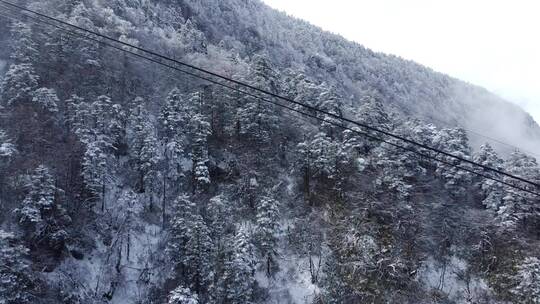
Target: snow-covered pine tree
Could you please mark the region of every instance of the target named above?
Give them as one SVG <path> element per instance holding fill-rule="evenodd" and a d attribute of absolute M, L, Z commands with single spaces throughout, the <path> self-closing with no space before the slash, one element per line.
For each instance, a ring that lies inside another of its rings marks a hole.
<path fill-rule="evenodd" d="M 34 275 L 27 259 L 28 249 L 18 243 L 13 234 L 0 230 L 0 304 L 29 304 L 36 303 L 35 293 L 35 288 L 38 283 Z"/>
<path fill-rule="evenodd" d="M 86 143 L 90 138 L 90 125 L 89 121 L 91 120 L 90 113 L 90 108 L 89 104 L 85 102 L 84 98 L 81 97 L 73 93 L 70 98 L 66 100 L 66 109 L 65 113 L 66 123 L 70 131 L 74 133 L 79 139 L 82 143 Z"/>
<path fill-rule="evenodd" d="M 158 176 L 157 168 L 160 158 L 158 148 L 158 141 L 156 137 L 156 131 L 150 119 L 150 114 L 144 107 L 142 99 L 139 98 L 135 100 L 136 105 L 131 114 L 129 120 L 131 133 L 129 137 L 129 141 L 128 145 L 132 156 L 136 171 L 138 172 L 138 188 L 140 193 L 144 193 L 146 189 L 151 189 L 156 188 Z"/>
<path fill-rule="evenodd" d="M 377 187 L 384 192 L 390 190 L 397 195 L 399 199 L 405 200 L 409 199 L 414 185 L 418 182 L 418 177 L 426 173 L 426 169 L 422 165 L 420 157 L 414 153 L 400 148 L 387 143 L 381 143 L 381 145 L 373 149 L 371 155 L 372 159 L 370 163 L 373 165 L 373 170 L 379 174 L 375 182 Z M 410 138 L 412 132 L 410 123 L 400 123 L 394 128 L 393 132 L 398 135 L 406 138 Z"/>
<path fill-rule="evenodd" d="M 443 129 L 438 132 L 434 140 L 436 147 L 455 156 L 470 160 L 471 158 L 471 149 L 469 145 L 467 134 L 465 130 L 461 128 L 453 128 L 451 129 Z M 471 174 L 457 167 L 438 163 L 437 166 L 436 172 L 445 182 L 445 186 L 450 192 L 450 194 L 456 198 L 460 199 L 466 196 L 466 186 L 471 183 L 472 179 Z M 440 158 L 450 163 L 464 167 L 469 167 L 469 165 L 449 156 L 440 156 Z"/>
<path fill-rule="evenodd" d="M 239 135 L 244 136 L 250 140 L 261 143 L 269 143 L 272 136 L 278 128 L 279 120 L 276 107 L 267 102 L 244 94 L 241 106 L 237 109 L 236 116 L 236 120 L 238 125 Z M 276 74 L 271 64 L 269 59 L 262 55 L 255 55 L 252 62 L 250 71 L 246 77 L 251 85 L 270 92 L 277 92 L 279 89 L 279 83 L 277 79 Z"/>
<path fill-rule="evenodd" d="M 206 294 L 207 288 L 210 284 L 212 279 L 212 268 L 211 251 L 213 248 L 209 230 L 200 214 L 195 214 L 190 221 L 190 232 L 182 258 L 182 263 L 187 268 L 185 279 L 193 291 L 200 295 L 202 294 Z"/>
<path fill-rule="evenodd" d="M 413 187 L 412 182 L 418 172 L 414 162 L 415 159 L 412 153 L 405 153 L 394 147 L 383 143 L 381 146 L 377 147 L 372 150 L 373 160 L 374 161 L 370 162 L 379 173 L 378 177 L 375 181 L 375 187 L 384 192 L 389 190 L 397 195 L 399 199 L 405 200 L 409 199 Z"/>
<path fill-rule="evenodd" d="M 309 141 L 305 140 L 297 145 L 297 149 L 296 153 L 297 157 L 296 166 L 296 170 L 300 172 L 302 181 L 302 191 L 304 196 L 304 200 L 310 204 L 312 204 L 311 195 L 311 191 L 312 185 L 311 181 L 312 175 L 313 157 L 312 152 L 309 145 L 310 145 Z"/>
<path fill-rule="evenodd" d="M 160 111 L 159 120 L 165 137 L 170 141 L 174 139 L 179 135 L 186 132 L 186 127 L 188 124 L 193 110 L 191 107 L 191 102 L 188 102 L 182 93 L 179 88 L 175 88 L 170 91 L 165 100 L 165 103 Z"/>
<path fill-rule="evenodd" d="M 179 269 L 183 268 L 182 263 L 182 258 L 183 252 L 189 238 L 190 229 L 190 222 L 196 212 L 197 212 L 195 204 L 191 202 L 189 196 L 185 195 L 179 195 L 173 203 L 172 206 L 173 212 L 170 221 L 170 238 L 168 242 L 166 251 L 175 268 Z"/>
<path fill-rule="evenodd" d="M 434 141 L 437 137 L 439 130 L 432 124 L 421 121 L 417 119 L 407 120 L 405 123 L 410 131 L 410 137 L 411 139 L 428 146 L 435 146 Z M 431 168 L 435 169 L 437 163 L 433 160 L 423 157 L 419 157 L 418 162 L 425 168 Z M 427 155 L 432 155 L 434 152 L 421 148 L 415 148 L 420 152 Z"/>
<path fill-rule="evenodd" d="M 33 66 L 28 63 L 24 63 L 20 64 L 12 64 L 2 80 L 1 86 L 2 100 L 9 106 L 29 104 L 32 100 L 34 91 L 37 89 L 38 85 L 39 77 L 36 73 Z"/>
<path fill-rule="evenodd" d="M 58 112 L 58 107 L 59 99 L 54 89 L 43 88 L 39 88 L 33 92 L 32 102 L 40 108 L 45 111 L 50 113 L 54 113 Z"/>
<path fill-rule="evenodd" d="M 207 213 L 209 225 L 209 228 L 211 232 L 211 237 L 217 247 L 221 247 L 224 237 L 227 232 L 227 227 L 230 227 L 232 212 L 233 214 L 233 209 L 230 202 L 225 199 L 224 195 L 217 195 L 219 196 L 212 197 L 209 201 L 207 209 Z"/>
<path fill-rule="evenodd" d="M 11 50 L 12 50 L 10 57 L 15 64 L 30 64 L 38 60 L 39 51 L 38 50 L 38 45 L 34 38 L 32 29 L 29 24 L 20 21 L 16 21 L 11 24 L 10 32 L 12 40 Z"/>
<path fill-rule="evenodd" d="M 61 250 L 64 246 L 67 235 L 64 227 L 70 220 L 62 206 L 60 206 L 56 200 L 56 195 L 59 190 L 55 184 L 55 180 L 47 167 L 42 165 L 38 166 L 30 177 L 29 182 L 27 186 L 28 192 L 23 201 L 20 208 L 13 210 L 17 216 L 19 225 L 23 228 L 27 240 L 32 241 L 38 238 L 45 240 L 50 247 L 55 250 Z"/>
<path fill-rule="evenodd" d="M 170 238 L 167 247 L 167 252 L 181 281 L 199 295 L 203 294 L 211 281 L 211 257 L 212 243 L 210 237 L 210 232 L 198 210 L 196 205 L 192 202 L 188 196 L 180 195 L 174 203 L 174 212 L 171 219 Z"/>
<path fill-rule="evenodd" d="M 279 202 L 276 200 L 267 196 L 263 196 L 257 206 L 257 215 L 256 219 L 257 229 L 256 237 L 259 248 L 264 261 L 263 266 L 268 276 L 270 276 L 275 269 L 276 265 L 277 244 L 278 240 L 277 235 L 279 227 Z"/>
<path fill-rule="evenodd" d="M 199 112 L 192 116 L 190 122 L 190 133 L 192 140 L 192 159 L 193 167 L 192 175 L 193 189 L 194 193 L 199 193 L 205 191 L 211 182 L 208 166 L 208 137 L 211 131 L 209 122 L 207 120 L 206 116 Z M 197 93 L 191 96 L 193 102 L 197 102 L 202 97 Z"/>
<path fill-rule="evenodd" d="M 26 22 L 12 22 L 10 31 L 11 37 L 11 55 L 12 63 L 9 68 L 2 81 L 1 89 L 4 102 L 8 105 L 12 105 L 30 103 L 32 99 L 32 94 L 38 85 L 39 77 L 36 72 L 33 64 L 37 59 L 38 51 L 31 27 Z"/>
<path fill-rule="evenodd" d="M 306 139 L 297 146 L 298 155 L 297 160 L 297 171 L 301 172 L 302 176 L 304 194 L 310 205 L 314 203 L 314 195 L 318 195 L 319 188 L 322 187 L 327 190 L 333 190 L 337 196 L 341 196 L 341 187 L 345 177 L 342 173 L 346 166 L 349 160 L 345 152 L 342 148 L 339 142 L 334 141 L 323 132 L 319 132 L 311 139 Z"/>
<path fill-rule="evenodd" d="M 384 107 L 381 99 L 377 93 L 366 92 L 362 97 L 360 101 L 361 104 L 354 116 L 357 121 L 363 124 L 386 132 L 391 131 L 393 127 L 393 123 L 387 111 Z M 361 138 L 364 142 L 363 150 L 366 152 L 370 150 L 381 143 L 379 142 L 365 138 Z M 377 132 L 361 128 L 362 131 L 379 138 L 385 138 L 385 136 Z"/>
<path fill-rule="evenodd" d="M 517 266 L 517 272 L 513 278 L 517 285 L 511 289 L 510 293 L 516 296 L 520 303 L 527 304 L 540 304 L 540 260 L 536 257 L 527 257 L 522 263 Z"/>
<path fill-rule="evenodd" d="M 165 100 L 165 103 L 161 109 L 158 118 L 161 135 L 164 141 L 164 165 L 166 171 L 164 175 L 165 180 L 163 185 L 165 190 L 163 194 L 165 197 L 169 183 L 175 183 L 183 176 L 182 164 L 183 154 L 188 146 L 187 139 L 187 132 L 189 128 L 190 114 L 189 106 L 179 88 L 175 88 L 170 91 Z M 164 196 L 164 201 L 166 200 Z"/>
<path fill-rule="evenodd" d="M 473 179 L 477 182 L 482 194 L 483 198 L 482 202 L 486 208 L 496 212 L 502 203 L 504 195 L 503 185 L 492 180 L 480 177 L 476 177 Z M 485 166 L 499 170 L 503 170 L 503 161 L 497 154 L 493 148 L 487 143 L 480 147 L 480 150 L 473 154 L 473 161 L 481 164 Z M 494 178 L 501 178 L 497 174 L 487 172 L 483 174 L 488 174 Z"/>
<path fill-rule="evenodd" d="M 514 188 L 505 187 L 506 189 L 502 204 L 498 211 L 500 222 L 503 227 L 515 229 L 521 225 L 525 227 L 532 228 L 538 227 L 540 220 L 540 207 L 538 204 L 538 198 L 531 194 Z M 540 183 L 540 169 L 535 158 L 529 156 L 521 152 L 517 151 L 511 154 L 504 164 L 505 172 L 516 175 L 536 183 Z M 509 177 L 505 177 L 504 180 L 510 183 L 514 183 L 522 187 L 529 188 L 534 191 L 535 189 L 528 185 L 515 180 Z"/>
<path fill-rule="evenodd" d="M 257 261 L 255 255 L 255 249 L 252 243 L 252 239 L 246 227 L 242 225 L 226 244 L 228 244 L 224 259 L 222 272 L 221 272 L 216 284 L 212 289 L 213 296 L 211 302 L 213 304 L 237 304 L 252 303 L 255 284 L 255 274 Z"/>
<path fill-rule="evenodd" d="M 332 115 L 326 114 L 319 115 L 324 120 L 321 124 L 322 131 L 326 133 L 331 139 L 334 139 L 341 134 L 342 129 L 328 122 L 337 122 L 333 115 L 342 117 L 342 102 L 341 97 L 337 94 L 336 89 L 327 85 L 323 83 L 321 86 L 322 87 L 322 91 L 319 97 L 319 103 L 318 107 L 319 109 L 332 114 Z"/>
<path fill-rule="evenodd" d="M 15 146 L 12 142 L 11 140 L 6 133 L 6 132 L 0 129 L 0 168 L 3 161 L 7 161 L 10 158 L 14 156 L 14 155 L 17 151 Z"/>
<path fill-rule="evenodd" d="M 101 206 L 102 211 L 105 209 L 105 199 L 106 185 L 110 178 L 110 173 L 108 164 L 109 158 L 108 152 L 111 148 L 109 140 L 102 135 L 94 135 L 96 136 L 86 143 L 86 148 L 83 156 L 82 165 L 82 172 L 83 180 L 87 189 L 95 199 L 100 199 L 102 203 Z"/>

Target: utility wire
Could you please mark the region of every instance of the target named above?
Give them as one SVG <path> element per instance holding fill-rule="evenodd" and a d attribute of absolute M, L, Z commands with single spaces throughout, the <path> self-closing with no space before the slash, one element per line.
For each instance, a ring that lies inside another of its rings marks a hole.
<path fill-rule="evenodd" d="M 24 14 L 20 15 L 40 23 L 50 25 L 77 37 L 93 41 L 139 58 L 147 60 L 186 74 L 206 81 L 238 92 L 292 111 L 302 115 L 310 117 L 353 132 L 361 135 L 373 140 L 383 142 L 397 148 L 405 150 L 436 161 L 485 178 L 530 194 L 540 196 L 540 193 L 510 183 L 473 170 L 469 168 L 460 166 L 452 162 L 429 155 L 409 147 L 405 147 L 372 135 L 368 133 L 325 119 L 321 118 L 314 114 L 303 112 L 293 107 L 287 106 L 266 98 L 241 90 L 234 86 L 225 84 L 201 75 L 190 72 L 160 61 L 103 41 L 62 27 L 56 24 L 47 22 L 41 19 Z M 459 160 L 478 166 L 487 171 L 491 171 L 538 187 L 538 184 L 493 168 L 488 167 L 428 146 L 376 128 L 359 123 L 296 101 L 278 95 L 267 91 L 268 95 L 296 104 L 313 111 L 322 113 L 334 118 L 357 125 L 394 138 L 450 157 Z M 137 49 L 141 49 L 103 35 L 71 25 L 72 28 L 76 28 L 88 33 L 105 37 L 109 40 Z M 216 76 L 237 84 L 243 86 L 265 93 L 265 91 L 232 79 L 220 75 Z M 44 16 L 48 19 L 58 21 L 63 24 L 70 25 L 70 24 L 54 18 L 22 8 L 22 10 L 32 12 L 39 16 Z M 17 8 L 21 7 L 2 0 L 0 0 L 1 3 L 6 3 Z M 206 74 L 213 75 L 217 75 L 211 72 L 206 72 Z M 166 59 L 175 63 L 177 61 L 173 59 Z M 182 62 L 182 65 L 190 67 L 191 66 Z M 199 68 L 194 68 L 197 70 L 206 71 Z M 156 54 L 150 51 L 146 53 Z M 158 57 L 166 57 L 158 54 Z"/>

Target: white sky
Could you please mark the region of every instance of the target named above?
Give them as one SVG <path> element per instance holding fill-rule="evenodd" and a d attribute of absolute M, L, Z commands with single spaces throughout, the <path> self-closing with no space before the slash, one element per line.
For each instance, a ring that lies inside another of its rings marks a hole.
<path fill-rule="evenodd" d="M 325 29 L 360 43 L 373 50 L 397 55 L 420 63 L 439 71 L 472 83 L 480 85 L 506 98 L 519 104 L 532 114 L 536 121 L 540 121 L 540 1 L 536 0 L 341 0 L 324 1 L 319 0 L 262 0 L 269 5 L 310 22 Z"/>

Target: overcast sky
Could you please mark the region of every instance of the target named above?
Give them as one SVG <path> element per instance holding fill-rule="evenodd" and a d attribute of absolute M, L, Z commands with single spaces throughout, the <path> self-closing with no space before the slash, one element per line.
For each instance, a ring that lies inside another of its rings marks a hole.
<path fill-rule="evenodd" d="M 522 106 L 533 115 L 537 122 L 540 122 L 540 1 L 536 0 L 344 0 L 325 1 L 321 0 L 262 0 L 267 4 L 333 32 L 360 43 L 373 50 L 398 55 L 404 58 L 413 60 L 439 71 L 472 83 L 480 85 Z"/>

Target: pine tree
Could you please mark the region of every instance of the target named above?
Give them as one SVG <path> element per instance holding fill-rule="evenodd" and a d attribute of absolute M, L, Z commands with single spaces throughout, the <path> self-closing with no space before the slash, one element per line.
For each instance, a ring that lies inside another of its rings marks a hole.
<path fill-rule="evenodd" d="M 388 143 L 381 143 L 381 145 L 373 149 L 371 155 L 372 159 L 369 163 L 373 165 L 373 170 L 378 173 L 375 182 L 376 186 L 383 192 L 389 190 L 396 194 L 400 200 L 406 200 L 410 198 L 413 187 L 418 182 L 418 177 L 426 173 L 426 168 L 422 167 L 421 159 L 415 153 L 401 149 Z M 411 124 L 405 123 L 400 123 L 394 128 L 393 133 L 406 138 L 410 138 L 412 133 Z"/>
<path fill-rule="evenodd" d="M 225 254 L 223 269 L 217 282 L 217 286 L 213 286 L 212 293 L 213 295 L 211 304 L 245 304 L 253 303 L 253 297 L 255 284 L 255 280 L 254 276 L 256 268 L 256 262 L 255 251 L 249 234 L 246 227 L 240 227 L 232 238 L 225 244 L 228 244 Z"/>
<path fill-rule="evenodd" d="M 177 135 L 181 134 L 189 122 L 192 110 L 190 105 L 185 99 L 179 88 L 174 88 L 167 96 L 163 107 L 160 112 L 159 119 L 165 137 L 170 141 L 176 138 Z"/>
<path fill-rule="evenodd" d="M 384 107 L 380 98 L 377 94 L 371 93 L 367 93 L 360 99 L 361 105 L 355 114 L 355 119 L 359 122 L 365 125 L 387 132 L 391 131 L 393 127 L 393 123 L 385 108 Z M 365 139 L 363 147 L 364 151 L 369 151 L 380 143 L 379 142 L 367 139 Z M 362 131 L 379 138 L 384 138 L 384 136 L 377 132 L 361 128 Z"/>
<path fill-rule="evenodd" d="M 37 61 L 38 56 L 37 44 L 34 39 L 31 27 L 27 24 L 22 22 L 14 22 L 11 26 L 10 32 L 12 44 L 11 47 L 12 51 L 10 56 L 13 61 L 3 79 L 2 84 L 2 96 L 6 105 L 12 105 L 30 103 L 32 99 L 32 95 L 38 85 L 39 77 L 35 71 L 33 63 Z"/>
<path fill-rule="evenodd" d="M 517 272 L 514 277 L 514 281 L 518 284 L 509 292 L 516 296 L 519 303 L 528 304 L 540 304 L 540 259 L 533 257 L 528 257 L 521 264 L 517 266 Z"/>
<path fill-rule="evenodd" d="M 67 103 L 65 114 L 66 118 L 66 122 L 70 131 L 77 135 L 77 136 L 81 142 L 85 143 L 89 140 L 90 134 L 90 125 L 89 121 L 91 120 L 90 115 L 90 108 L 89 104 L 85 102 L 84 98 L 78 96 L 74 94 L 66 101 L 66 105 Z"/>
<path fill-rule="evenodd" d="M 320 124 L 322 129 L 331 139 L 335 139 L 341 132 L 341 128 L 334 125 L 328 122 L 336 122 L 335 116 L 342 117 L 342 102 L 340 96 L 336 93 L 336 89 L 332 87 L 328 87 L 323 83 L 323 90 L 319 98 L 319 103 L 318 108 L 333 115 L 326 114 L 322 114 L 321 117 L 324 121 Z"/>
<path fill-rule="evenodd" d="M 414 179 L 421 173 L 419 166 L 415 161 L 415 156 L 411 153 L 404 152 L 400 149 L 394 147 L 387 144 L 382 144 L 382 145 L 372 150 L 373 158 L 372 164 L 377 171 L 379 172 L 378 177 L 375 181 L 376 186 L 383 191 L 389 190 L 395 193 L 399 199 L 406 200 L 410 198 L 412 188 Z"/>
<path fill-rule="evenodd" d="M 108 96 L 103 95 L 98 97 L 92 104 L 90 110 L 90 114 L 93 120 L 92 128 L 96 134 L 101 135 L 102 139 L 107 141 L 112 149 L 112 152 L 117 151 L 119 147 L 123 145 L 125 140 L 125 129 L 126 121 L 125 114 L 122 108 L 119 104 L 114 104 Z"/>
<path fill-rule="evenodd" d="M 173 264 L 177 270 L 185 284 L 200 295 L 210 282 L 210 273 L 211 265 L 210 254 L 212 247 L 209 230 L 202 217 L 199 213 L 195 204 L 185 195 L 180 195 L 174 204 L 174 213 L 171 222 L 171 236 L 168 244 L 167 251 Z"/>
<path fill-rule="evenodd" d="M 336 179 L 339 172 L 339 160 L 341 156 L 341 151 L 338 143 L 334 141 L 325 134 L 323 133 L 318 133 L 311 142 L 309 147 L 313 156 L 313 172 L 315 177 L 320 177 L 332 179 Z"/>
<path fill-rule="evenodd" d="M 104 203 L 105 197 L 106 185 L 110 177 L 112 172 L 109 171 L 108 162 L 108 152 L 111 148 L 109 140 L 101 135 L 86 143 L 86 149 L 83 156 L 82 165 L 82 176 L 87 189 L 89 190 L 91 194 L 102 200 L 102 210 L 105 208 Z"/>
<path fill-rule="evenodd" d="M 257 237 L 258 245 L 265 262 L 265 267 L 267 275 L 270 276 L 275 265 L 275 257 L 277 253 L 277 242 L 278 240 L 276 235 L 279 228 L 279 203 L 274 199 L 265 196 L 262 198 L 257 207 L 257 216 L 256 220 L 257 226 Z"/>
<path fill-rule="evenodd" d="M 30 237 L 34 237 L 40 234 L 40 232 L 45 226 L 44 220 L 41 215 L 52 211 L 55 203 L 55 195 L 57 190 L 54 183 L 54 180 L 48 169 L 44 166 L 39 166 L 30 178 L 30 182 L 27 186 L 29 190 L 27 195 L 23 201 L 20 208 L 16 209 L 15 212 L 18 216 L 20 224 L 27 230 Z"/>
<path fill-rule="evenodd" d="M 3 78 L 1 86 L 2 99 L 9 106 L 26 104 L 28 105 L 32 101 L 34 92 L 38 86 L 39 77 L 36 73 L 32 65 L 27 63 L 11 65 Z"/>
<path fill-rule="evenodd" d="M 158 142 L 155 129 L 153 125 L 149 120 L 150 114 L 146 111 L 142 105 L 142 99 L 135 100 L 139 105 L 135 107 L 129 119 L 132 133 L 129 141 L 129 145 L 136 169 L 139 173 L 139 192 L 144 193 L 146 188 L 152 188 L 156 186 L 157 182 L 157 166 L 159 162 L 159 154 L 157 150 Z"/>
<path fill-rule="evenodd" d="M 275 132 L 277 131 L 279 123 L 279 118 L 276 114 L 276 108 L 270 103 L 245 95 L 241 105 L 237 110 L 235 122 L 236 121 L 238 125 L 239 135 L 244 136 L 253 141 L 261 143 L 268 143 Z M 279 90 L 279 83 L 277 79 L 276 74 L 268 59 L 263 56 L 258 55 L 253 58 L 251 69 L 247 78 L 250 84 L 258 88 L 272 92 Z"/>
<path fill-rule="evenodd" d="M 209 199 L 207 214 L 208 212 L 209 226 L 211 232 L 211 236 L 214 241 L 219 247 L 221 244 L 227 231 L 227 227 L 231 221 L 232 211 L 233 211 L 229 201 L 227 201 L 223 195 L 219 195 Z"/>
<path fill-rule="evenodd" d="M 439 131 L 434 140 L 436 147 L 455 156 L 470 160 L 471 158 L 471 149 L 468 142 L 466 131 L 460 128 L 456 128 L 452 129 L 443 129 Z M 455 166 L 451 166 L 439 163 L 436 172 L 445 182 L 445 186 L 455 198 L 463 198 L 466 194 L 466 186 L 471 183 L 472 179 L 471 174 Z M 463 167 L 469 167 L 469 165 L 449 156 L 441 156 L 440 158 L 450 163 Z"/>
<path fill-rule="evenodd" d="M 177 31 L 178 35 L 178 43 L 182 54 L 197 53 L 207 53 L 207 42 L 204 33 L 199 30 L 191 19 L 187 19 L 180 27 Z"/>
<path fill-rule="evenodd" d="M 42 109 L 50 113 L 54 113 L 58 112 L 58 106 L 59 100 L 56 93 L 54 89 L 43 88 L 39 88 L 33 93 L 33 97 L 32 99 L 33 103 L 40 107 Z"/>
<path fill-rule="evenodd" d="M 185 288 L 180 286 L 172 291 L 169 296 L 169 300 L 168 300 L 167 304 L 198 304 L 199 302 L 198 297 L 195 293 L 194 295 L 189 288 Z"/>
<path fill-rule="evenodd" d="M 11 58 L 15 64 L 30 64 L 37 61 L 39 52 L 37 46 L 37 44 L 33 36 L 33 32 L 30 26 L 23 22 L 17 21 L 12 24 L 10 29 L 11 37 L 13 42 L 11 47 L 12 49 Z"/>
<path fill-rule="evenodd" d="M 27 304 L 36 303 L 34 288 L 36 287 L 37 283 L 27 260 L 28 249 L 21 245 L 18 245 L 16 240 L 13 235 L 0 229 L 0 304 Z"/>
<path fill-rule="evenodd" d="M 507 228 L 514 229 L 521 225 L 526 227 L 530 226 L 534 227 L 534 223 L 540 222 L 540 208 L 537 203 L 537 198 L 530 194 L 513 188 L 507 187 L 503 200 L 502 206 L 499 208 L 498 213 L 500 220 L 502 226 Z M 535 159 L 523 153 L 516 151 L 509 156 L 504 165 L 505 172 L 530 180 L 534 182 L 538 183 L 540 179 L 540 169 Z M 519 187 L 531 187 L 527 184 L 520 183 L 509 177 L 505 177 L 504 180 L 509 183 L 516 183 Z"/>
<path fill-rule="evenodd" d="M 164 160 L 166 171 L 165 175 L 169 182 L 177 182 L 182 175 L 182 160 L 183 154 L 188 145 L 187 140 L 187 131 L 190 117 L 188 108 L 186 106 L 186 102 L 182 94 L 177 87 L 170 92 L 166 98 L 165 103 L 160 112 L 158 119 L 163 137 L 165 142 L 164 156 Z M 167 181 L 164 181 L 164 186 L 167 187 Z"/>
<path fill-rule="evenodd" d="M 308 139 L 300 143 L 297 147 L 297 170 L 302 173 L 304 195 L 311 206 L 314 202 L 314 197 L 317 193 L 316 188 L 323 187 L 327 190 L 332 190 L 334 195 L 341 197 L 343 193 L 343 186 L 346 177 L 345 170 L 349 170 L 349 165 L 350 161 L 355 156 L 347 155 L 348 149 L 353 149 L 346 144 L 341 144 L 337 141 L 332 140 L 327 134 L 320 132 L 315 135 L 313 139 Z"/>
<path fill-rule="evenodd" d="M 501 184 L 492 180 L 484 178 L 476 178 L 483 196 L 482 202 L 486 208 L 493 211 L 497 211 L 501 204 L 504 194 L 503 188 Z M 490 145 L 486 143 L 480 147 L 479 151 L 473 155 L 473 161 L 477 162 L 485 166 L 499 170 L 503 170 L 503 160 L 499 158 L 497 154 Z M 484 172 L 494 178 L 498 178 L 498 176 L 491 173 Z"/>
<path fill-rule="evenodd" d="M 182 262 L 188 270 L 185 278 L 189 283 L 191 288 L 198 294 L 204 293 L 211 281 L 211 267 L 212 263 L 211 258 L 212 242 L 210 238 L 210 232 L 203 219 L 200 215 L 196 214 L 191 220 L 191 229 L 189 237 L 185 247 L 184 254 L 182 258 Z"/>
<path fill-rule="evenodd" d="M 211 182 L 208 166 L 208 137 L 211 131 L 210 126 L 205 116 L 199 112 L 195 114 L 191 117 L 190 124 L 190 133 L 192 140 L 192 156 L 193 170 L 192 175 L 194 188 L 193 188 L 194 192 L 199 193 L 205 190 Z M 201 97 L 199 93 L 196 93 L 191 95 L 191 104 L 202 103 Z"/>
<path fill-rule="evenodd" d="M 14 155 L 17 151 L 14 144 L 13 144 L 11 140 L 8 136 L 4 131 L 0 129 L 0 169 L 1 167 L 2 162 L 14 156 Z"/>
<path fill-rule="evenodd" d="M 171 227 L 170 225 L 171 237 L 167 246 L 167 252 L 176 268 L 181 268 L 181 256 L 189 238 L 190 229 L 190 222 L 194 215 L 193 213 L 196 212 L 196 205 L 191 202 L 190 198 L 186 195 L 181 195 L 173 202 L 173 212 L 171 220 Z"/>
<path fill-rule="evenodd" d="M 46 166 L 39 166 L 34 171 L 27 186 L 28 192 L 22 203 L 20 208 L 15 209 L 14 211 L 18 218 L 19 225 L 24 229 L 27 239 L 33 240 L 38 237 L 47 241 L 52 248 L 59 250 L 63 248 L 67 235 L 63 227 L 71 220 L 66 216 L 65 211 L 56 201 L 56 194 L 58 190 L 55 184 L 55 180 Z"/>

